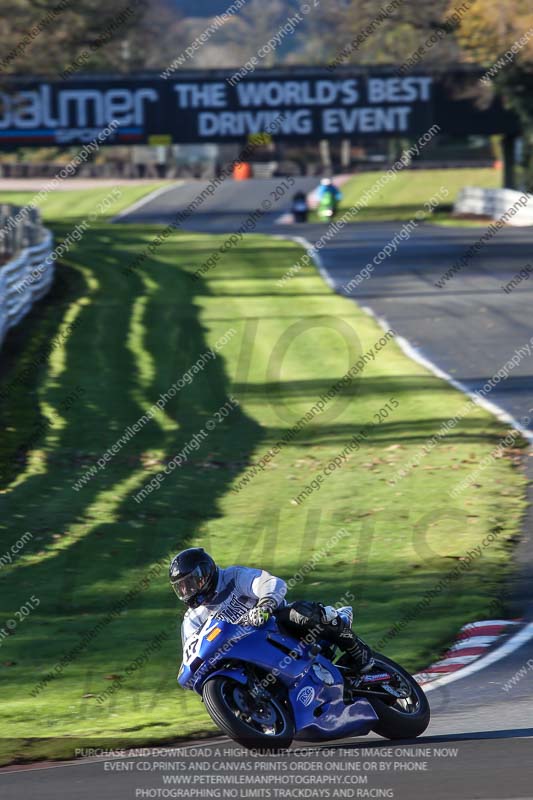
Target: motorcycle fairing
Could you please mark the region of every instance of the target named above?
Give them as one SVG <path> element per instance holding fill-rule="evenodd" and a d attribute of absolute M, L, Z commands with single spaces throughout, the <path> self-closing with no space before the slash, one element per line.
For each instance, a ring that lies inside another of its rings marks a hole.
<path fill-rule="evenodd" d="M 325 657 L 314 652 L 312 646 L 301 643 L 281 631 L 272 618 L 264 627 L 254 630 L 219 620 L 209 621 L 187 648 L 178 681 L 182 687 L 192 689 L 200 694 L 206 681 L 223 674 L 245 685 L 248 679 L 239 662 L 247 663 L 276 676 L 277 680 L 286 686 L 296 728 L 296 738 L 306 740 L 324 740 L 356 735 L 367 735 L 378 717 L 368 700 L 361 698 L 346 706 L 343 699 L 343 678 L 340 670 Z"/>
<path fill-rule="evenodd" d="M 309 645 L 303 645 L 293 638 L 280 632 L 274 620 L 270 621 L 260 629 L 255 630 L 221 621 L 201 632 L 201 638 L 196 647 L 184 662 L 177 681 L 185 688 L 190 688 L 201 694 L 204 683 L 217 667 L 217 663 L 226 660 L 247 662 L 267 672 L 276 670 L 275 674 L 278 680 L 288 686 L 293 685 L 302 675 L 309 665 Z M 218 644 L 218 640 L 225 643 L 222 647 Z M 221 635 L 212 636 L 219 630 Z"/>
<path fill-rule="evenodd" d="M 317 675 L 312 665 L 298 683 L 289 690 L 289 701 L 293 709 L 296 731 L 296 738 L 306 740 L 334 739 L 350 735 L 365 735 L 369 733 L 378 717 L 371 704 L 364 697 L 348 705 L 344 704 L 344 683 L 340 670 L 328 660 L 319 655 L 312 662 L 332 675 L 334 683 L 326 685 Z"/>

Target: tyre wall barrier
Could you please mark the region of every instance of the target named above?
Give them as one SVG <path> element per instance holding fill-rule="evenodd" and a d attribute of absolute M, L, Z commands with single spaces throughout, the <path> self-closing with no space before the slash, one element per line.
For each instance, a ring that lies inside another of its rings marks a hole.
<path fill-rule="evenodd" d="M 454 205 L 454 213 L 461 215 L 478 215 L 497 219 L 515 205 L 517 211 L 507 219 L 507 224 L 518 226 L 533 225 L 533 196 L 510 189 L 486 189 L 475 187 L 466 187 L 461 189 Z"/>

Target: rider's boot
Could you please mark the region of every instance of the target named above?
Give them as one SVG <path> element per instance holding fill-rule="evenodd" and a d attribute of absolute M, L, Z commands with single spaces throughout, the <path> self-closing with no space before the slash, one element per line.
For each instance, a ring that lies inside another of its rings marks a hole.
<path fill-rule="evenodd" d="M 375 666 L 371 648 L 360 638 L 355 634 L 348 623 L 332 608 L 327 606 L 323 609 L 324 617 L 324 627 L 327 632 L 327 638 L 341 650 L 345 655 L 342 659 L 343 666 L 347 667 L 350 673 L 360 675 L 368 673 Z"/>

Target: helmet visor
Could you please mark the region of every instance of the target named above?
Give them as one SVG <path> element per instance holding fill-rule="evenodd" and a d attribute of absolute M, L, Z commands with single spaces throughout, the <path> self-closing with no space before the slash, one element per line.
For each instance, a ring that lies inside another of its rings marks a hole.
<path fill-rule="evenodd" d="M 197 566 L 193 571 L 183 576 L 179 576 L 171 580 L 172 586 L 176 594 L 181 601 L 187 602 L 200 593 L 205 586 L 208 580 L 208 576 L 202 566 Z"/>

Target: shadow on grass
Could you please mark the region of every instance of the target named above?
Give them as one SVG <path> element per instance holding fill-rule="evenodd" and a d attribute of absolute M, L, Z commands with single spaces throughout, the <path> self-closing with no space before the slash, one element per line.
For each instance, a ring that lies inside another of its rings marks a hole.
<path fill-rule="evenodd" d="M 38 552 L 43 558 L 38 563 L 15 565 L 1 583 L 0 607 L 13 610 L 26 601 L 31 589 L 41 595 L 41 614 L 74 613 L 109 609 L 153 562 L 186 545 L 204 523 L 218 515 L 218 503 L 234 477 L 215 469 L 199 483 L 176 470 L 167 477 L 160 490 L 137 505 L 132 496 L 151 478 L 151 456 L 171 457 L 179 452 L 229 398 L 230 388 L 221 357 L 210 361 L 190 386 L 183 388 L 166 406 L 164 423 L 154 418 L 124 447 L 122 458 L 110 463 L 77 492 L 72 487 L 76 480 L 168 389 L 209 347 L 195 301 L 195 291 L 207 292 L 201 282 L 191 282 L 183 271 L 153 259 L 146 272 L 157 285 L 147 291 L 141 276 L 125 276 L 120 270 L 131 242 L 131 231 L 102 226 L 85 234 L 84 245 L 74 254 L 86 282 L 95 281 L 81 310 L 79 323 L 65 343 L 64 369 L 50 381 L 44 369 L 34 373 L 31 392 L 53 408 L 75 386 L 82 386 L 83 394 L 64 416 L 64 424 L 43 437 L 41 459 L 26 470 L 23 462 L 10 462 L 10 477 L 18 473 L 20 482 L 1 497 L 3 541 L 6 548 L 26 530 L 34 534 L 24 553 Z M 44 339 L 56 332 L 68 303 L 79 299 L 81 288 L 75 269 L 59 267 L 60 278 L 34 325 L 18 330 L 17 358 L 25 361 L 34 350 L 31 334 L 44 321 Z M 223 461 L 231 459 L 236 446 L 249 457 L 264 434 L 259 426 L 238 408 L 211 433 L 198 452 L 214 454 Z M 26 437 L 38 415 L 33 398 L 32 414 L 23 400 L 29 388 L 17 386 L 8 399 L 10 408 L 22 404 L 13 429 L 6 461 Z M 113 250 L 106 249 L 112 233 Z"/>
<path fill-rule="evenodd" d="M 14 636 L 13 655 L 17 669 L 1 670 L 10 691 L 27 700 L 14 711 L 26 723 L 31 711 L 30 688 L 145 575 L 150 565 L 205 534 L 206 524 L 219 516 L 219 502 L 267 437 L 281 436 L 287 427 L 261 427 L 238 408 L 212 432 L 185 469 L 173 471 L 156 491 L 138 505 L 133 499 L 162 461 L 180 451 L 233 393 L 263 398 L 278 387 L 272 384 L 230 384 L 222 357 L 208 363 L 204 370 L 166 405 L 164 415 L 144 426 L 116 457 L 76 492 L 72 485 L 208 348 L 206 331 L 201 322 L 198 297 L 209 293 L 209 285 L 197 282 L 158 253 L 136 275 L 125 275 L 122 268 L 131 255 L 131 230 L 102 226 L 88 232 L 71 268 L 60 270 L 66 293 L 60 309 L 51 301 L 43 321 L 56 331 L 69 302 L 79 301 L 81 273 L 88 297 L 80 312 L 80 322 L 66 343 L 63 363 L 55 364 L 54 376 L 38 371 L 32 389 L 43 403 L 55 408 L 73 387 L 83 387 L 82 399 L 64 414 L 64 425 L 47 433 L 40 456 L 16 467 L 19 481 L 0 497 L 4 550 L 26 530 L 34 532 L 24 554 L 38 553 L 40 561 L 21 562 L 6 570 L 0 593 L 0 604 L 8 616 L 34 593 L 42 600 L 38 612 Z M 342 590 L 353 590 L 361 600 L 356 628 L 374 643 L 441 577 L 444 565 L 419 570 L 408 564 L 387 571 L 383 558 L 364 564 L 341 553 L 315 572 L 297 594 L 332 603 Z M 79 663 L 71 664 L 63 682 L 38 701 L 62 724 L 79 724 L 68 703 L 86 703 L 80 676 L 87 665 L 96 672 L 93 689 L 101 692 L 109 675 L 139 654 L 148 637 L 175 624 L 175 603 L 163 571 L 157 581 L 105 629 Z M 446 609 L 450 639 L 469 613 L 473 596 L 485 597 L 478 584 L 482 577 L 472 572 L 453 595 L 458 610 L 449 615 L 450 593 L 438 600 L 427 615 L 420 615 L 388 653 L 402 657 L 435 645 L 434 617 Z M 431 436 L 441 419 L 426 421 L 392 421 L 372 431 L 371 441 L 392 442 Z M 314 444 L 333 441 L 343 444 L 354 432 L 354 424 L 333 424 L 303 432 L 298 442 Z M 263 535 L 264 566 L 286 577 L 293 565 L 275 563 L 270 531 L 261 517 L 250 534 L 250 548 Z M 318 396 L 332 381 L 296 381 L 275 400 Z M 155 695 L 154 667 L 169 671 L 176 645 L 170 642 L 150 664 L 146 682 Z M 426 377 L 404 376 L 393 378 L 396 393 L 426 391 Z M 158 710 L 158 719 L 143 719 L 130 731 L 142 726 L 141 742 L 150 740 L 150 726 L 168 726 L 169 715 Z M 355 386 L 354 393 L 376 394 L 376 404 L 385 389 L 379 377 Z M 25 415 L 21 414 L 13 433 L 13 444 L 25 440 Z M 478 435 L 483 422 L 453 432 L 453 436 Z M 298 553 L 295 545 L 290 557 L 305 563 L 311 547 Z M 21 327 L 21 358 L 31 345 Z M 11 398 L 11 404 L 26 402 L 22 388 Z M 184 253 L 189 244 L 185 238 L 174 245 Z M 141 236 L 134 236 L 134 247 L 147 245 Z M 359 511 L 355 497 L 353 520 Z M 201 471 L 191 468 L 202 460 Z M 364 608 L 372 608 L 372 620 Z"/>
<path fill-rule="evenodd" d="M 56 276 L 51 292 L 38 303 L 19 325 L 10 330 L 2 345 L 0 368 L 0 416 L 2 431 L 0 450 L 0 485 L 3 489 L 25 465 L 28 441 L 37 445 L 42 438 L 40 433 L 48 423 L 40 412 L 38 404 L 38 390 L 46 370 L 46 366 L 51 349 L 50 342 L 61 338 L 64 327 L 62 321 L 69 303 L 75 298 L 81 297 L 86 289 L 81 275 L 65 265 Z"/>

